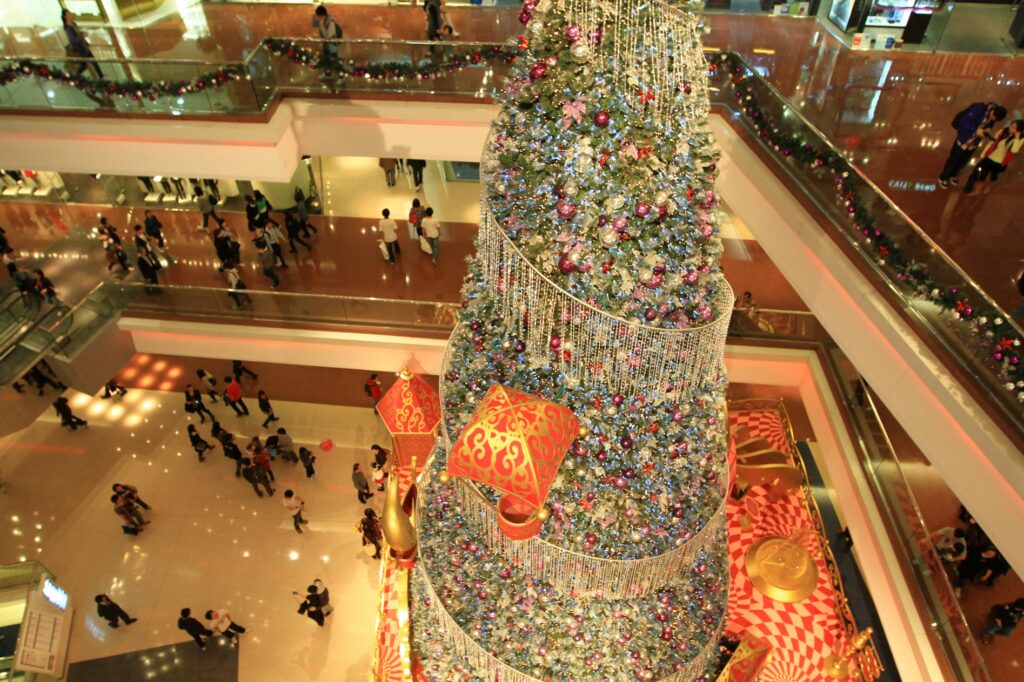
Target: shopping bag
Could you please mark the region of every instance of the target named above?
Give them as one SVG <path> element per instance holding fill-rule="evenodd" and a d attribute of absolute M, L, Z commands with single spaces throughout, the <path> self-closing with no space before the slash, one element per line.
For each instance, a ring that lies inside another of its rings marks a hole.
<path fill-rule="evenodd" d="M 418 237 L 418 231 L 416 225 L 412 222 L 408 220 L 407 225 L 410 239 L 415 241 Z"/>
<path fill-rule="evenodd" d="M 429 255 L 433 255 L 433 251 L 431 243 L 426 236 L 422 236 L 419 238 L 420 250 Z"/>
<path fill-rule="evenodd" d="M 387 248 L 383 240 L 378 240 L 377 242 L 379 250 L 384 260 L 390 260 Z"/>

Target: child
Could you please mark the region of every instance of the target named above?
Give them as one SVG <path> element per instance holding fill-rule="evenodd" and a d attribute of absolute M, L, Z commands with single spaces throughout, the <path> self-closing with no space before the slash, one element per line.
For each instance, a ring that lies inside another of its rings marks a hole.
<path fill-rule="evenodd" d="M 311 451 L 304 447 L 300 447 L 299 453 L 299 457 L 304 467 L 307 478 L 312 478 L 315 474 L 314 465 L 316 458 Z"/>
<path fill-rule="evenodd" d="M 387 476 L 382 467 L 375 462 L 371 463 L 373 481 L 376 485 L 379 492 L 383 492 L 385 488 L 385 483 Z"/>
<path fill-rule="evenodd" d="M 199 461 L 201 462 L 205 461 L 205 452 L 213 447 L 210 443 L 204 440 L 198 433 L 194 424 L 189 424 L 188 429 L 188 433 L 192 447 L 194 448 L 198 456 Z"/>

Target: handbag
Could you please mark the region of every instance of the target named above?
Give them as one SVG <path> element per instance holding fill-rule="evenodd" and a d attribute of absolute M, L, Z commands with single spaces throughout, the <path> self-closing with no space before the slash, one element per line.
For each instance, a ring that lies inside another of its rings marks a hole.
<path fill-rule="evenodd" d="M 390 260 L 387 248 L 383 240 L 378 240 L 377 245 L 378 243 L 378 248 L 384 260 Z"/>
<path fill-rule="evenodd" d="M 419 237 L 420 250 L 429 255 L 433 255 L 433 249 L 430 241 L 424 236 Z"/>
<path fill-rule="evenodd" d="M 194 413 L 198 410 L 196 410 L 196 406 L 193 403 L 189 402 L 186 402 L 184 410 L 188 413 Z"/>

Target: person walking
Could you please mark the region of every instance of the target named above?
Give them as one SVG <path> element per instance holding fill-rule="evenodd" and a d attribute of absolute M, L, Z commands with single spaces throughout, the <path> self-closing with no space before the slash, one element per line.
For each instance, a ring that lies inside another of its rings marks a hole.
<path fill-rule="evenodd" d="M 312 250 L 310 244 L 304 240 L 300 233 L 303 227 L 302 223 L 298 217 L 290 213 L 285 215 L 285 228 L 291 254 L 297 253 L 296 243 L 303 245 L 310 253 Z"/>
<path fill-rule="evenodd" d="M 329 591 L 321 579 L 317 578 L 313 580 L 313 587 L 316 587 L 318 598 L 320 605 L 324 612 L 325 617 L 331 615 L 334 609 L 333 605 L 330 604 L 330 596 Z"/>
<path fill-rule="evenodd" d="M 362 534 L 362 546 L 372 544 L 375 549 L 375 553 L 372 558 L 377 559 L 381 559 L 381 554 L 383 533 L 379 518 L 373 509 L 368 508 L 364 510 L 364 516 L 359 523 L 359 529 Z"/>
<path fill-rule="evenodd" d="M 225 610 L 214 610 L 210 609 L 205 614 L 205 618 L 213 632 L 221 635 L 229 639 L 233 647 L 237 636 L 246 633 L 246 628 L 234 623 L 229 613 Z"/>
<path fill-rule="evenodd" d="M 261 389 L 258 393 L 258 406 L 261 412 L 267 415 L 261 426 L 266 429 L 271 422 L 279 421 L 279 419 L 274 413 L 273 408 L 265 391 Z"/>
<path fill-rule="evenodd" d="M 80 78 L 90 67 L 98 80 L 103 78 L 102 72 L 84 35 L 77 25 L 73 14 L 65 8 L 61 13 L 61 18 L 67 42 L 67 56 L 78 58 L 76 71 L 72 72 L 76 78 Z"/>
<path fill-rule="evenodd" d="M 392 187 L 397 184 L 396 173 L 397 163 L 397 159 L 393 158 L 379 158 L 379 166 L 384 172 L 387 186 Z"/>
<path fill-rule="evenodd" d="M 248 294 L 243 293 L 248 287 L 241 278 L 237 268 L 237 263 L 233 261 L 229 261 L 223 265 L 223 271 L 227 280 L 228 288 L 228 295 L 233 303 L 233 308 L 237 310 L 246 305 L 252 305 L 252 299 Z"/>
<path fill-rule="evenodd" d="M 267 242 L 275 256 L 278 266 L 282 268 L 289 268 L 284 259 L 281 243 L 285 238 L 277 224 L 268 224 L 257 230 L 257 235 L 262 237 L 263 240 Z"/>
<path fill-rule="evenodd" d="M 261 469 L 268 480 L 269 481 L 276 481 L 271 465 L 271 455 L 268 448 L 260 448 L 254 455 L 252 458 L 253 464 Z"/>
<path fill-rule="evenodd" d="M 25 379 L 35 386 L 39 395 L 43 395 L 44 391 L 44 386 L 49 386 L 59 391 L 65 390 L 68 387 L 61 382 L 56 380 L 43 371 L 38 363 L 32 367 L 25 375 Z"/>
<path fill-rule="evenodd" d="M 162 252 L 156 245 L 155 241 L 145 232 L 142 225 L 136 224 L 133 228 L 134 237 L 133 242 L 139 254 L 144 251 L 153 254 L 154 257 L 158 259 Z M 159 260 L 157 262 L 159 266 Z"/>
<path fill-rule="evenodd" d="M 426 162 L 421 159 L 408 159 L 405 165 L 409 166 L 412 171 L 415 188 L 418 190 L 422 189 L 423 179 L 423 172 L 426 166 Z M 436 40 L 436 38 L 432 38 L 432 40 Z"/>
<path fill-rule="evenodd" d="M 205 462 L 205 453 L 214 447 L 212 444 L 205 440 L 200 436 L 196 427 L 194 424 L 189 424 L 187 430 L 191 445 L 196 452 L 200 462 Z"/>
<path fill-rule="evenodd" d="M 234 436 L 224 430 L 223 435 L 224 436 L 221 440 L 224 456 L 234 461 L 236 465 L 235 473 L 236 477 L 241 477 L 244 457 L 234 440 Z"/>
<path fill-rule="evenodd" d="M 191 612 L 189 608 L 182 608 L 180 614 L 177 625 L 178 629 L 183 630 L 192 637 L 201 650 L 205 650 L 206 646 L 205 637 L 210 637 L 214 635 L 213 631 L 207 628 L 198 620 L 191 616 Z"/>
<path fill-rule="evenodd" d="M 374 493 L 370 491 L 369 484 L 358 463 L 353 465 L 352 481 L 357 491 L 358 498 L 360 503 L 365 503 L 370 498 L 374 496 Z"/>
<path fill-rule="evenodd" d="M 144 519 L 137 507 L 130 499 L 115 493 L 110 496 L 110 501 L 114 506 L 114 510 L 117 515 L 121 517 L 125 524 L 123 529 L 127 533 L 136 534 L 149 522 Z"/>
<path fill-rule="evenodd" d="M 196 374 L 201 384 L 203 389 L 214 403 L 218 402 L 217 398 L 218 394 L 216 390 L 216 381 L 215 377 L 204 369 L 197 369 Z"/>
<path fill-rule="evenodd" d="M 300 187 L 296 187 L 293 196 L 296 206 L 296 211 L 303 230 L 303 237 L 310 238 L 310 229 L 314 233 L 318 232 L 317 228 L 309 222 L 309 210 L 304 193 Z"/>
<path fill-rule="evenodd" d="M 383 467 L 375 462 L 371 462 L 371 476 L 376 488 L 377 492 L 383 492 L 385 489 L 385 483 L 388 474 L 384 472 Z"/>
<path fill-rule="evenodd" d="M 303 614 L 315 622 L 318 626 L 323 627 L 325 620 L 325 614 L 321 606 L 316 586 L 310 585 L 307 589 L 307 594 L 303 597 L 296 590 L 291 593 L 300 603 L 298 613 Z"/>
<path fill-rule="evenodd" d="M 304 467 L 307 479 L 310 479 L 314 477 L 316 473 L 314 467 L 316 460 L 315 455 L 308 449 L 304 447 L 300 447 L 299 452 L 299 458 Z"/>
<path fill-rule="evenodd" d="M 117 378 L 113 377 L 104 385 L 104 394 L 100 397 L 103 399 L 108 399 L 115 395 L 126 396 L 126 388 L 117 383 Z"/>
<path fill-rule="evenodd" d="M 228 267 L 239 262 L 240 252 L 240 244 L 233 234 L 230 229 L 221 224 L 215 231 L 213 240 L 215 249 L 218 259 L 221 263 L 220 270 L 223 271 Z"/>
<path fill-rule="evenodd" d="M 401 251 L 398 239 L 397 225 L 396 221 L 390 218 L 390 211 L 386 207 L 382 212 L 383 217 L 378 224 L 378 229 L 382 232 L 383 238 L 387 252 L 389 262 L 394 263 L 397 255 L 399 255 Z"/>
<path fill-rule="evenodd" d="M 215 415 L 204 405 L 201 392 L 190 384 L 185 386 L 185 412 L 191 414 L 198 414 L 202 424 L 206 423 L 204 414 L 208 414 L 211 419 L 215 419 Z"/>
<path fill-rule="evenodd" d="M 52 404 L 58 417 L 60 417 L 62 426 L 69 427 L 71 431 L 77 430 L 78 426 L 87 426 L 88 422 L 74 415 L 71 411 L 68 400 L 65 396 L 60 396 Z"/>
<path fill-rule="evenodd" d="M 250 232 L 254 232 L 256 228 L 260 226 L 259 219 L 259 212 L 255 202 L 255 198 L 251 195 L 247 195 L 244 197 L 245 205 L 245 209 L 247 220 L 247 225 Z"/>
<path fill-rule="evenodd" d="M 273 209 L 273 207 L 265 195 L 259 190 L 255 190 L 253 194 L 254 202 L 257 213 L 257 226 L 264 227 L 270 224 L 279 227 L 279 224 L 271 217 L 270 213 Z"/>
<path fill-rule="evenodd" d="M 382 384 L 377 373 L 372 373 L 364 384 L 364 391 L 367 396 L 371 398 L 374 411 L 374 414 L 377 414 L 376 405 L 380 400 L 382 396 Z"/>
<path fill-rule="evenodd" d="M 416 237 L 417 239 L 423 235 L 422 225 L 421 224 L 425 214 L 425 209 L 418 198 L 413 198 L 409 213 L 408 222 L 415 230 Z"/>
<path fill-rule="evenodd" d="M 212 197 L 207 194 L 199 187 L 194 187 L 197 200 L 197 205 L 203 219 L 202 224 L 197 228 L 204 231 L 208 230 L 209 219 L 213 218 L 217 223 L 219 227 L 223 227 L 225 222 L 215 211 L 216 202 Z"/>
<path fill-rule="evenodd" d="M 139 619 L 130 617 L 123 609 L 106 594 L 100 594 L 95 596 L 94 600 L 97 605 L 97 612 L 100 617 L 106 620 L 111 628 L 119 628 L 119 620 L 123 620 L 126 626 L 136 622 Z"/>
<path fill-rule="evenodd" d="M 981 640 L 986 644 L 992 644 L 994 634 L 1009 638 L 1014 632 L 1017 625 L 1024 616 L 1024 598 L 1019 598 L 1014 601 L 993 606 L 988 616 L 988 620 L 982 632 Z"/>
<path fill-rule="evenodd" d="M 265 240 L 258 240 L 254 243 L 258 251 L 258 257 L 263 274 L 271 281 L 273 290 L 279 288 L 280 284 L 280 280 L 274 270 L 276 259 L 275 255 Z"/>
<path fill-rule="evenodd" d="M 338 64 L 338 53 L 339 45 L 336 41 L 342 38 L 343 34 L 342 28 L 331 16 L 323 4 L 316 7 L 312 21 L 312 26 L 318 30 L 320 39 L 322 40 L 321 57 L 317 67 L 322 71 L 321 80 L 330 80 L 333 74 L 333 70 Z"/>
<path fill-rule="evenodd" d="M 164 235 L 162 231 L 162 224 L 150 210 L 144 210 L 144 229 L 147 235 L 152 239 L 156 240 L 158 246 L 162 251 L 165 247 L 166 243 Z"/>
<path fill-rule="evenodd" d="M 425 209 L 425 215 L 422 221 L 423 236 L 427 239 L 431 247 L 433 266 L 438 266 L 440 229 L 440 224 L 433 216 L 434 214 L 432 206 Z"/>
<path fill-rule="evenodd" d="M 223 393 L 224 400 L 235 412 L 237 416 L 249 416 L 249 411 L 244 401 L 242 395 L 241 387 L 238 380 L 229 376 L 224 376 L 224 382 L 226 387 Z"/>
<path fill-rule="evenodd" d="M 132 270 L 129 264 L 127 255 L 120 242 L 107 238 L 104 243 L 104 247 L 107 253 L 108 265 L 107 267 L 108 271 L 112 271 L 115 265 L 120 266 L 123 272 L 131 272 Z"/>
<path fill-rule="evenodd" d="M 140 248 L 137 259 L 137 265 L 143 279 L 147 284 L 144 290 L 147 294 L 152 295 L 160 292 L 159 287 L 158 274 L 160 269 L 160 265 L 155 256 L 146 248 Z"/>
<path fill-rule="evenodd" d="M 970 175 L 964 187 L 964 194 L 973 194 L 977 182 L 985 183 L 990 178 L 992 182 L 996 181 L 1001 174 L 1006 171 L 1009 163 L 1024 147 L 1024 118 L 1013 121 L 992 138 L 981 154 L 981 158 Z"/>
<path fill-rule="evenodd" d="M 33 276 L 32 286 L 39 296 L 45 299 L 48 304 L 55 305 L 59 303 L 59 298 L 56 293 L 55 288 L 51 280 L 47 278 L 41 269 L 34 269 Z"/>
<path fill-rule="evenodd" d="M 958 184 L 957 176 L 967 164 L 980 143 L 990 136 L 991 128 L 1006 117 L 1007 110 L 993 102 L 984 103 L 980 102 L 971 105 L 957 114 L 953 120 L 953 127 L 957 132 L 948 157 L 939 176 L 939 186 L 943 188 Z"/>
<path fill-rule="evenodd" d="M 284 493 L 282 500 L 283 505 L 288 512 L 292 517 L 295 530 L 300 534 L 304 533 L 301 525 L 308 524 L 308 521 L 301 516 L 304 509 L 304 500 L 299 496 L 295 494 L 293 490 L 287 489 Z"/>
<path fill-rule="evenodd" d="M 258 375 L 247 367 L 241 360 L 232 360 L 232 372 L 235 378 L 240 382 L 244 376 L 249 376 L 254 380 L 258 380 Z"/>
<path fill-rule="evenodd" d="M 249 458 L 242 458 L 242 477 L 251 484 L 254 490 L 259 497 L 263 497 L 263 492 L 259 489 L 259 485 L 263 485 L 269 496 L 273 496 L 274 490 L 271 486 L 268 478 L 261 467 L 257 465 Z"/>

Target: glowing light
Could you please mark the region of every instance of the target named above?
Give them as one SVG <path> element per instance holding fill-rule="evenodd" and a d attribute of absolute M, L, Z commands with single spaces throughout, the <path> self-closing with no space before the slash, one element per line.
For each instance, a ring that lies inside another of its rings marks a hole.
<path fill-rule="evenodd" d="M 288 556 L 290 560 L 294 561 L 298 560 L 299 556 L 299 555 L 298 551 L 293 550 L 289 552 Z"/>
<path fill-rule="evenodd" d="M 142 421 L 142 416 L 138 414 L 132 414 L 126 418 L 124 424 L 128 427 L 133 427 L 139 425 Z"/>
<path fill-rule="evenodd" d="M 151 399 L 147 399 L 140 405 L 140 409 L 145 412 L 151 411 L 156 405 L 155 400 Z"/>
<path fill-rule="evenodd" d="M 108 410 L 106 414 L 106 418 L 110 421 L 115 421 L 119 419 L 123 416 L 125 412 L 125 408 L 121 405 L 114 405 Z"/>

